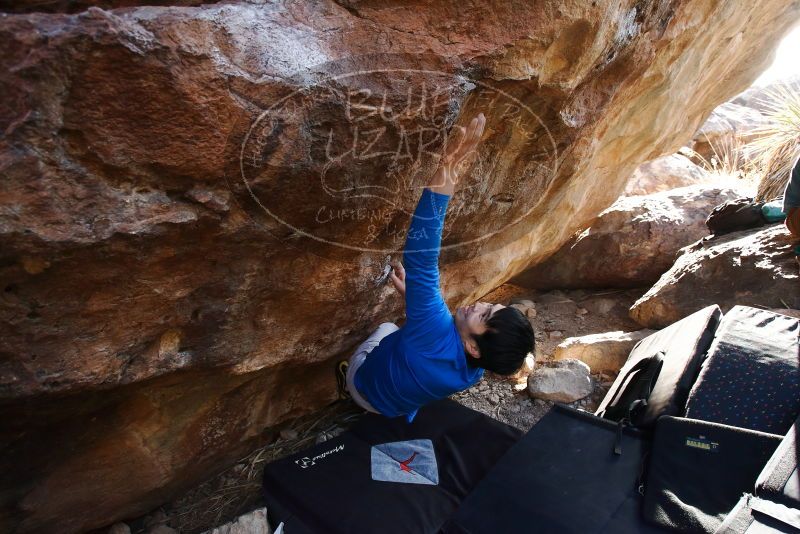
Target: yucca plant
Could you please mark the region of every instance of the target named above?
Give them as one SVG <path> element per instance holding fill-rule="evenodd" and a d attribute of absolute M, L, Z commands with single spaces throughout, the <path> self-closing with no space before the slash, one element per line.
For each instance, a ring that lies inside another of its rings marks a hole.
<path fill-rule="evenodd" d="M 781 197 L 788 181 L 794 162 L 800 154 L 800 83 L 778 84 L 766 90 L 763 97 L 758 100 L 762 113 L 769 123 L 757 129 L 753 133 L 755 139 L 746 145 L 745 150 L 748 157 L 748 171 L 757 177 L 758 183 L 756 201 L 770 201 Z"/>
<path fill-rule="evenodd" d="M 742 188 L 750 194 L 755 194 L 755 182 L 749 171 L 744 152 L 745 144 L 739 136 L 728 136 L 714 143 L 708 140 L 712 153 L 709 159 L 689 147 L 682 147 L 678 153 L 687 157 L 707 172 L 709 176 L 708 182 L 723 185 L 734 185 Z"/>

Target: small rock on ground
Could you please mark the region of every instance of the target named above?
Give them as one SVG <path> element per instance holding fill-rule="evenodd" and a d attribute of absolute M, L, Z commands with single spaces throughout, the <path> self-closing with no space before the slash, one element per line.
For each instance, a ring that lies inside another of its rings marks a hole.
<path fill-rule="evenodd" d="M 126 523 L 118 522 L 111 526 L 107 532 L 107 534 L 131 534 L 130 528 Z"/>
<path fill-rule="evenodd" d="M 297 439 L 298 435 L 297 431 L 293 429 L 287 428 L 280 431 L 280 437 L 285 440 L 292 440 Z"/>
<path fill-rule="evenodd" d="M 608 298 L 600 298 L 587 302 L 583 308 L 592 313 L 600 315 L 605 315 L 609 313 L 617 304 L 615 300 Z"/>
<path fill-rule="evenodd" d="M 266 508 L 261 508 L 241 516 L 231 522 L 207 531 L 203 534 L 271 534 L 270 528 L 267 522 L 267 512 Z"/>
<path fill-rule="evenodd" d="M 535 318 L 537 316 L 537 312 L 533 304 L 530 300 L 525 300 L 523 304 L 523 302 L 512 304 L 509 306 L 516 308 L 521 312 L 529 319 Z"/>
<path fill-rule="evenodd" d="M 579 360 L 570 359 L 556 361 L 552 367 L 542 367 L 538 369 L 528 378 L 528 390 L 531 397 L 557 402 L 570 403 L 583 398 L 591 394 L 593 390 L 593 381 L 590 374 L 590 367 Z"/>

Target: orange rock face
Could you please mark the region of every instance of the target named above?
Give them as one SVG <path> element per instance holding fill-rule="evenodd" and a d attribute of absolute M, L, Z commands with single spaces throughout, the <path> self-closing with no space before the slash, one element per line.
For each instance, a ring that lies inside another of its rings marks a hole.
<path fill-rule="evenodd" d="M 127 7 L 130 3 L 26 2 L 0 18 L 0 290 L 0 440 L 1 444 L 0 530 L 75 532 L 145 512 L 245 451 L 266 427 L 319 407 L 333 398 L 333 360 L 349 353 L 377 323 L 402 317 L 402 303 L 382 281 L 389 256 L 397 256 L 415 202 L 451 126 L 483 110 L 489 119 L 481 149 L 450 207 L 442 257 L 442 282 L 450 305 L 469 302 L 546 257 L 617 198 L 637 164 L 679 149 L 716 105 L 744 89 L 767 63 L 772 49 L 799 14 L 793 1 L 505 2 L 488 3 L 321 2 L 216 4 L 193 7 Z M 78 13 L 21 13 L 42 10 Z"/>

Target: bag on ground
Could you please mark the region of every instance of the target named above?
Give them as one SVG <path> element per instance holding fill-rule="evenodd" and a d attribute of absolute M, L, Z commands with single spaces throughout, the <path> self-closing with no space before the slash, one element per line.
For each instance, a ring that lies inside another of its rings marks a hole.
<path fill-rule="evenodd" d="M 744 492 L 751 492 L 760 472 L 783 437 L 745 429 L 690 419 L 666 416 L 659 419 L 655 431 L 653 447 L 648 466 L 648 474 L 644 495 L 644 517 L 655 524 L 686 533 L 713 533 Z"/>
<path fill-rule="evenodd" d="M 683 415 L 687 398 L 709 348 L 722 315 L 718 306 L 712 305 L 690 315 L 640 341 L 631 352 L 625 364 L 596 412 L 598 416 L 616 420 L 637 400 L 645 400 L 644 404 L 640 402 L 633 410 L 631 423 L 642 429 L 651 429 L 661 415 Z M 631 375 L 631 371 L 642 365 L 649 367 L 660 365 L 651 358 L 659 354 L 663 363 L 653 382 L 647 388 L 636 384 L 642 381 L 649 383 L 650 379 L 643 373 L 637 378 Z M 646 365 L 639 362 L 650 360 Z"/>
<path fill-rule="evenodd" d="M 732 232 L 737 231 L 764 226 L 766 223 L 762 213 L 762 202 L 754 202 L 753 198 L 740 198 L 729 201 L 714 208 L 706 221 L 706 225 L 712 235 L 721 235 Z"/>

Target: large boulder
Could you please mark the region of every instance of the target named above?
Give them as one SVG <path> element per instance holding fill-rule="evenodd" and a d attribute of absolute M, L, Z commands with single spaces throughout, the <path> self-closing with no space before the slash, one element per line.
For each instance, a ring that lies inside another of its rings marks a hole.
<path fill-rule="evenodd" d="M 314 410 L 334 398 L 333 361 L 348 355 L 379 322 L 402 318 L 402 302 L 384 283 L 388 257 L 396 257 L 420 189 L 435 166 L 447 130 L 482 110 L 487 115 L 486 133 L 467 180 L 451 203 L 442 256 L 442 282 L 449 305 L 468 303 L 550 255 L 618 197 L 635 166 L 682 147 L 714 107 L 747 87 L 770 60 L 772 49 L 797 18 L 800 6 L 789 0 L 746 2 L 637 1 L 595 2 L 553 0 L 478 3 L 467 10 L 456 0 L 421 5 L 398 2 L 317 2 L 234 3 L 184 7 L 92 7 L 74 14 L 21 14 L 0 16 L 0 286 L 4 305 L 0 309 L 0 531 L 85 531 L 148 511 L 248 451 L 279 421 Z M 138 0 L 33 1 L 3 3 L 56 11 L 74 6 L 131 6 Z"/>
<path fill-rule="evenodd" d="M 107 9 L 124 7 L 165 5 L 174 6 L 195 6 L 207 3 L 202 0 L 0 0 L 0 13 L 33 13 L 37 12 L 54 13 L 77 13 L 86 10 L 91 7 L 95 7 Z M 235 0 L 222 0 L 227 4 Z"/>
<path fill-rule="evenodd" d="M 636 168 L 624 191 L 624 196 L 645 195 L 708 182 L 712 180 L 712 176 L 703 168 L 693 162 L 688 158 L 680 154 L 672 154 L 645 163 Z"/>
<path fill-rule="evenodd" d="M 593 373 L 610 373 L 618 372 L 627 360 L 629 354 L 635 345 L 644 338 L 654 333 L 653 330 L 644 329 L 632 332 L 614 331 L 567 338 L 555 348 L 553 356 L 554 360 L 565 360 L 570 359 L 579 360 L 588 365 Z"/>
<path fill-rule="evenodd" d="M 662 328 L 708 305 L 718 304 L 724 313 L 736 305 L 758 306 L 776 309 L 781 308 L 800 309 L 800 275 L 790 235 L 783 225 L 772 225 L 759 229 L 742 231 L 702 240 L 684 249 L 675 264 L 660 278 L 656 284 L 631 307 L 630 314 L 635 321 L 648 328 Z"/>
<path fill-rule="evenodd" d="M 672 266 L 678 250 L 708 234 L 704 221 L 716 205 L 740 196 L 738 191 L 731 187 L 711 185 L 697 185 L 644 196 L 621 197 L 610 207 L 598 215 L 589 228 L 574 237 L 549 259 L 514 278 L 513 283 L 537 289 L 568 288 L 641 287 L 651 285 Z"/>

